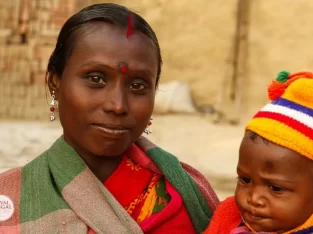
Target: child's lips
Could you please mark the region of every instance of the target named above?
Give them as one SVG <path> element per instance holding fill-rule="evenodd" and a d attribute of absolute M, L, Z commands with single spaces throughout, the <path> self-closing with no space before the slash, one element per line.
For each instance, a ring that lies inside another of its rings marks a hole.
<path fill-rule="evenodd" d="M 251 216 L 255 219 L 260 220 L 264 218 L 265 217 L 254 215 L 252 214 Z"/>
<path fill-rule="evenodd" d="M 256 231 L 258 231 L 261 233 L 267 233 L 269 232 L 264 232 L 264 230 L 268 230 L 268 229 L 272 224 L 273 221 L 271 217 L 263 215 L 265 214 L 258 212 L 256 212 L 247 211 L 243 213 L 243 218 L 245 222 L 247 222 L 248 225 L 250 225 L 250 227 Z"/>
<path fill-rule="evenodd" d="M 266 220 L 270 218 L 263 215 L 256 213 L 248 212 L 246 213 L 247 215 L 249 220 L 252 221 L 256 222 Z"/>

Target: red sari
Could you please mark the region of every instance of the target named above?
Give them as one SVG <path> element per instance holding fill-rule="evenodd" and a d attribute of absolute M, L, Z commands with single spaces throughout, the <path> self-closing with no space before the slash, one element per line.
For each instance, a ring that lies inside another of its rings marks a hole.
<path fill-rule="evenodd" d="M 155 173 L 143 167 L 132 160 L 125 154 L 120 164 L 110 177 L 104 182 L 104 185 L 137 223 L 146 234 L 164 234 L 168 233 L 175 234 L 196 234 L 196 231 L 184 205 L 180 195 L 168 181 L 161 174 Z M 131 148 L 131 153 L 144 154 L 144 153 L 138 146 L 134 145 Z M 89 233 L 93 233 L 91 230 Z"/>

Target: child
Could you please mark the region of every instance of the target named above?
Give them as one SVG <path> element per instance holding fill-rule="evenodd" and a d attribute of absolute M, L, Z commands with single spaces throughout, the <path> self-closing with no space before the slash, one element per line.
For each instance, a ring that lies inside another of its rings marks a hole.
<path fill-rule="evenodd" d="M 246 126 L 246 131 L 239 150 L 239 159 L 237 167 L 238 181 L 235 196 L 229 198 L 222 202 L 215 212 L 210 224 L 204 234 L 228 234 L 251 233 L 289 233 L 304 234 L 313 233 L 313 73 L 303 72 L 293 74 L 283 71 L 278 74 L 277 79 L 271 83 L 267 90 L 271 102 L 261 109 Z"/>

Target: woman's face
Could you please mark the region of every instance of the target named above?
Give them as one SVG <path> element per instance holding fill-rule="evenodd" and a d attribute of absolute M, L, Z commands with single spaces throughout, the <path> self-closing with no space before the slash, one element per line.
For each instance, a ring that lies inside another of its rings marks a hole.
<path fill-rule="evenodd" d="M 140 137 L 147 125 L 153 112 L 156 87 L 156 80 L 158 65 L 157 56 L 152 43 L 149 38 L 140 32 L 134 31 L 130 37 L 126 38 L 126 29 L 112 24 L 101 22 L 94 22 L 81 29 L 77 35 L 74 49 L 66 64 L 62 77 L 53 76 L 59 108 L 60 119 L 64 132 L 64 139 L 80 154 L 90 154 L 105 157 L 112 157 L 119 156 L 133 143 Z M 128 68 L 122 71 L 119 67 L 120 62 L 128 63 Z"/>

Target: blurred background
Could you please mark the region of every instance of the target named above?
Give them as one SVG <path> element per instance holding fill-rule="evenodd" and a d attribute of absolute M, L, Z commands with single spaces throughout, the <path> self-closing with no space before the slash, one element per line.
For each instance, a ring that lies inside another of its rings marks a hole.
<path fill-rule="evenodd" d="M 244 125 L 255 112 L 267 102 L 266 84 L 281 70 L 297 71 L 310 69 L 313 65 L 313 26 L 313 0 L 195 0 L 191 1 L 185 0 L 112 0 L 112 2 L 124 5 L 143 16 L 156 32 L 160 42 L 164 63 L 160 86 L 156 99 L 156 105 L 152 127 L 153 133 L 148 137 L 162 147 L 198 169 L 209 179 L 221 199 L 233 194 L 236 181 L 236 166 L 240 141 L 244 130 Z M 49 97 L 45 84 L 45 75 L 48 59 L 54 48 L 59 30 L 67 19 L 74 13 L 87 5 L 108 1 L 80 0 L 0 0 L 0 163 L 0 172 L 25 164 L 50 146 L 62 132 L 58 121 L 49 122 Z"/>

